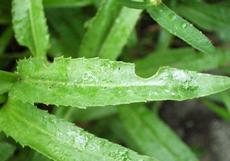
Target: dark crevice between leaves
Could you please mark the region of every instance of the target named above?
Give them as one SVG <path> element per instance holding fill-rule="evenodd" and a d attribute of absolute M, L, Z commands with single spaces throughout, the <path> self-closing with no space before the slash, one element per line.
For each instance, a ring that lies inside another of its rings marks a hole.
<path fill-rule="evenodd" d="M 144 45 L 146 52 L 147 53 L 151 52 L 155 47 L 155 45 L 157 41 L 159 34 L 160 28 L 158 24 L 154 21 L 152 19 L 149 14 L 145 11 L 144 13 L 143 11 L 143 15 L 142 17 L 137 25 L 138 40 Z"/>
<path fill-rule="evenodd" d="M 14 37 L 12 37 L 9 42 L 8 45 L 5 50 L 3 55 L 0 56 L 0 65 L 1 63 L 0 68 L 1 70 L 10 71 L 14 71 L 16 66 L 16 61 L 17 59 L 15 58 L 20 58 L 25 56 L 25 52 L 28 51 L 26 47 L 20 46 Z M 0 27 L 0 31 L 2 30 Z"/>
<path fill-rule="evenodd" d="M 44 110 L 49 112 L 47 113 L 52 113 L 54 109 L 55 106 L 53 105 L 48 105 L 41 103 L 35 103 L 35 107 L 36 105 L 39 109 Z"/>
<path fill-rule="evenodd" d="M 225 0 L 205 0 L 205 2 L 211 3 L 215 3 L 213 4 L 223 2 Z"/>
<path fill-rule="evenodd" d="M 54 61 L 54 57 L 53 57 L 49 55 L 47 55 L 47 60 L 51 63 L 55 62 Z"/>
<path fill-rule="evenodd" d="M 127 45 L 126 47 L 122 53 L 133 53 L 131 54 L 121 55 L 121 56 L 118 60 L 126 61 L 127 58 L 127 62 L 128 61 L 144 57 L 155 49 L 155 46 L 157 41 L 160 34 L 159 35 L 160 28 L 158 24 L 154 21 L 152 19 L 146 11 L 144 11 L 140 17 L 140 19 L 136 25 L 135 29 L 135 33 L 137 38 L 137 42 L 134 43 L 136 44 L 128 47 Z"/>
<path fill-rule="evenodd" d="M 8 95 L 7 93 L 3 93 L 5 94 L 1 94 L 0 97 L 0 110 L 2 108 L 7 101 Z"/>

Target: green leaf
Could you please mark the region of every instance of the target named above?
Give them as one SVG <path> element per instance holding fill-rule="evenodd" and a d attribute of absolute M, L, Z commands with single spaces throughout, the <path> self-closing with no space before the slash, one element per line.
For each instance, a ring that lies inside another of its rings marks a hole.
<path fill-rule="evenodd" d="M 71 56 L 72 57 L 77 57 L 77 54 L 79 50 L 80 43 L 84 33 L 84 24 L 88 17 L 84 15 L 82 10 L 79 8 L 70 9 L 70 8 L 54 8 L 50 9 L 47 9 L 46 12 L 47 16 L 47 20 L 52 30 L 51 34 L 53 42 L 52 46 L 49 52 L 54 58 L 57 54 L 66 56 L 67 57 Z M 54 51 L 52 51 L 56 48 L 60 48 L 60 52 Z"/>
<path fill-rule="evenodd" d="M 91 4 L 92 4 L 97 0 L 43 0 L 43 3 L 45 7 L 59 7 L 57 8 L 64 7 L 81 7 Z"/>
<path fill-rule="evenodd" d="M 161 30 L 158 41 L 156 46 L 156 50 L 164 50 L 168 49 L 173 39 L 173 35 L 171 34 L 167 31 L 163 29 L 161 29 Z"/>
<path fill-rule="evenodd" d="M 13 26 L 16 38 L 19 43 L 20 44 L 25 46 L 29 48 L 33 55 L 39 57 L 44 57 L 48 48 L 49 44 L 49 38 L 44 13 L 43 11 L 42 0 L 13 0 L 12 8 L 13 20 Z"/>
<path fill-rule="evenodd" d="M 219 4 L 214 4 L 216 5 L 206 3 L 201 1 L 191 0 L 189 1 L 185 1 L 177 6 L 176 8 L 175 6 L 176 11 L 178 11 L 181 15 L 189 20 L 198 26 L 206 30 L 211 31 L 219 31 L 223 29 L 225 29 L 230 30 L 230 20 L 229 18 L 230 14 L 229 10 L 230 8 L 225 5 Z"/>
<path fill-rule="evenodd" d="M 51 161 L 51 160 L 44 156 L 36 152 L 35 152 L 30 161 Z"/>
<path fill-rule="evenodd" d="M 98 54 L 101 45 L 106 36 L 106 35 L 114 21 L 119 12 L 121 8 L 121 6 L 116 3 L 116 0 L 102 0 L 101 3 L 101 4 L 96 15 L 95 16 L 91 21 L 87 30 L 81 43 L 79 53 L 79 57 L 96 57 Z"/>
<path fill-rule="evenodd" d="M 199 71 L 205 71 L 215 69 L 222 66 L 226 65 L 230 63 L 230 53 L 227 49 L 226 51 L 222 50 L 217 50 L 216 53 L 211 55 L 207 54 L 201 54 L 197 52 L 196 52 L 191 48 L 180 48 L 178 49 L 168 49 L 163 51 L 159 51 L 151 53 L 147 56 L 134 62 L 136 66 L 137 74 L 146 77 L 146 76 L 150 76 L 157 71 L 159 67 L 168 65 L 177 68 L 190 70 Z"/>
<path fill-rule="evenodd" d="M 11 1 L 1 0 L 0 1 L 0 5 L 1 3 L 0 8 L 0 24 L 3 25 L 1 24 L 5 25 L 10 23 L 11 17 L 10 11 L 11 7 Z"/>
<path fill-rule="evenodd" d="M 87 57 L 87 58 L 99 56 L 99 57 L 104 58 L 116 59 L 121 53 L 123 48 L 127 42 L 137 22 L 142 10 L 130 9 L 131 8 L 122 7 L 117 1 L 113 0 L 106 0 L 102 2 L 101 6 L 96 15 L 90 23 L 88 30 L 85 34 L 80 47 L 79 56 L 82 57 Z"/>
<path fill-rule="evenodd" d="M 0 69 L 0 94 L 2 94 L 8 91 L 9 91 L 9 90 L 13 84 L 15 82 L 16 82 L 18 77 L 16 76 L 18 75 L 9 72 L 1 71 Z"/>
<path fill-rule="evenodd" d="M 140 77 L 135 74 L 135 68 L 134 64 L 106 60 L 106 59 L 91 58 L 91 59 L 80 58 L 76 59 L 64 58 L 56 58 L 53 63 L 50 63 L 37 58 L 32 58 L 19 61 L 17 71 L 21 80 L 14 84 L 9 94 L 13 98 L 32 103 L 40 103 L 78 107 L 99 106 L 125 104 L 135 102 L 140 102 L 164 100 L 183 100 L 201 97 L 220 92 L 230 88 L 230 78 L 228 77 L 197 73 L 192 71 L 183 70 L 167 67 L 160 68 L 158 72 L 154 76 L 145 79 Z"/>
<path fill-rule="evenodd" d="M 1 161 L 7 161 L 13 154 L 16 148 L 12 145 L 8 143 L 4 142 L 0 142 L 0 157 Z"/>
<path fill-rule="evenodd" d="M 227 109 L 229 114 L 230 114 L 230 93 L 225 92 L 221 94 L 221 99 L 225 105 Z"/>
<path fill-rule="evenodd" d="M 103 43 L 99 52 L 98 56 L 101 58 L 107 58 L 112 60 L 116 60 L 117 56 L 118 57 L 122 50 L 124 46 L 127 42 L 137 22 L 142 11 L 142 10 L 131 9 L 129 8 L 123 7 L 115 21 L 109 33 Z"/>
<path fill-rule="evenodd" d="M 7 98 L 6 94 L 0 94 L 0 105 L 2 105 L 7 99 Z M 0 139 L 1 141 L 1 136 Z M 1 134 L 1 130 L 0 132 Z"/>
<path fill-rule="evenodd" d="M 151 17 L 164 28 L 172 34 L 180 38 L 195 48 L 205 53 L 212 53 L 216 50 L 212 44 L 206 36 L 204 35 L 197 29 L 191 24 L 187 21 L 179 16 L 173 11 L 166 6 L 166 5 L 162 3 L 156 6 L 147 7 L 147 10 Z"/>
<path fill-rule="evenodd" d="M 117 3 L 129 8 L 138 9 L 144 9 L 149 5 L 153 5 L 151 3 L 147 3 L 140 0 L 140 1 L 125 0 L 118 0 Z"/>
<path fill-rule="evenodd" d="M 80 109 L 72 107 L 67 107 L 63 106 L 65 107 L 58 107 L 55 113 L 56 116 L 72 122 L 75 121 L 90 121 L 102 118 L 108 116 L 110 116 L 116 113 L 117 112 L 116 108 L 112 106 L 113 107 L 99 107 L 95 108 L 91 107 L 86 109 Z"/>
<path fill-rule="evenodd" d="M 207 106 L 210 110 L 214 112 L 223 119 L 228 120 L 230 120 L 230 115 L 228 111 L 222 107 L 208 100 L 204 99 L 203 98 L 202 103 Z"/>
<path fill-rule="evenodd" d="M 0 37 L 0 55 L 2 55 L 5 51 L 5 50 L 7 47 L 10 41 L 13 36 L 12 26 L 11 28 L 11 26 L 7 28 Z"/>
<path fill-rule="evenodd" d="M 156 157 L 158 160 L 167 161 L 199 161 L 195 156 L 189 149 L 177 136 L 174 132 L 155 115 L 144 106 L 139 104 L 131 104 L 133 105 L 120 106 L 118 111 L 125 128 L 129 135 L 131 140 L 131 144 L 135 144 L 139 151 L 144 154 Z"/>
<path fill-rule="evenodd" d="M 6 134 L 11 136 L 21 144 L 32 148 L 53 160 L 60 161 L 77 161 L 81 160 L 88 161 L 96 160 L 107 161 L 115 161 L 117 160 L 122 161 L 128 160 L 137 161 L 141 160 L 146 161 L 156 161 L 155 159 L 146 156 L 142 156 L 133 151 L 132 151 L 121 146 L 107 141 L 107 140 L 98 138 L 93 135 L 88 133 L 72 124 L 56 118 L 56 117 L 36 108 L 32 105 L 13 100 L 12 99 L 0 110 L 0 127 Z"/>

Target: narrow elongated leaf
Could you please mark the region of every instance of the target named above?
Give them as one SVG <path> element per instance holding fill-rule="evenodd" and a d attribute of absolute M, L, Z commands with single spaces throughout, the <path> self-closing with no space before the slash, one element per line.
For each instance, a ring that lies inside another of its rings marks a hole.
<path fill-rule="evenodd" d="M 93 107 L 85 109 L 80 109 L 72 107 L 64 107 L 66 106 L 57 108 L 55 115 L 59 117 L 72 122 L 75 121 L 90 121 L 98 119 L 115 114 L 117 112 L 116 108 L 112 106 L 113 107 L 101 107 L 93 108 Z"/>
<path fill-rule="evenodd" d="M 52 159 L 56 161 L 77 161 L 81 160 L 88 161 L 96 160 L 107 161 L 123 161 L 127 160 L 140 161 L 140 160 L 147 161 L 157 161 L 153 158 L 139 155 L 135 152 L 127 149 L 121 146 L 96 137 L 75 126 L 72 124 L 59 119 L 41 110 L 37 109 L 32 105 L 24 103 L 18 101 L 10 100 L 3 108 L 0 112 L 0 127 L 4 132 L 12 137 L 23 145 L 29 146 L 39 152 Z"/>
<path fill-rule="evenodd" d="M 208 100 L 204 100 L 206 99 L 202 100 L 202 103 L 207 106 L 210 110 L 214 112 L 220 117 L 223 119 L 228 120 L 230 120 L 230 115 L 228 111 L 222 107 Z"/>
<path fill-rule="evenodd" d="M 136 150 L 138 150 L 134 144 L 131 138 L 128 134 L 123 125 L 120 119 L 116 117 L 111 117 L 107 119 L 106 118 L 106 123 L 110 125 L 107 127 L 113 134 L 115 136 L 121 140 L 122 142 L 126 143 L 129 148 Z"/>
<path fill-rule="evenodd" d="M 0 0 L 0 5 L 1 3 L 0 8 L 0 22 L 1 26 L 3 23 L 3 25 L 8 24 L 10 23 L 11 17 L 10 11 L 11 9 L 11 1 Z"/>
<path fill-rule="evenodd" d="M 1 161 L 5 161 L 9 159 L 11 156 L 11 154 L 12 156 L 15 150 L 15 147 L 12 145 L 8 143 L 2 142 L 0 142 L 0 159 Z"/>
<path fill-rule="evenodd" d="M 9 90 L 11 87 L 13 83 L 17 81 L 17 75 L 9 72 L 1 71 L 0 72 L 0 94 L 2 94 L 8 91 L 9 91 Z"/>
<path fill-rule="evenodd" d="M 58 8 L 63 7 L 80 7 L 85 6 L 91 4 L 97 0 L 43 0 L 43 3 L 45 7 L 60 7 Z"/>
<path fill-rule="evenodd" d="M 179 16 L 173 11 L 166 6 L 166 5 L 162 3 L 156 6 L 147 7 L 147 10 L 151 17 L 164 28 L 174 35 L 182 39 L 195 48 L 205 53 L 211 53 L 215 51 L 215 49 L 212 44 L 206 36 L 204 35 L 197 29 L 191 24 L 187 21 Z"/>
<path fill-rule="evenodd" d="M 165 124 L 155 115 L 142 105 L 138 104 L 131 104 L 133 105 L 119 106 L 119 114 L 124 125 L 126 130 L 128 133 L 133 144 L 134 143 L 142 153 L 147 155 L 154 156 L 158 159 L 164 161 L 199 161 L 195 156 L 183 142 L 178 138 L 174 132 L 169 129 L 166 124 Z"/>
<path fill-rule="evenodd" d="M 99 52 L 98 56 L 102 58 L 107 58 L 113 60 L 114 60 L 118 57 L 127 41 L 136 24 L 142 10 L 131 9 L 129 8 L 123 7 L 118 16 L 115 22 L 105 40 Z"/>
<path fill-rule="evenodd" d="M 206 3 L 202 1 L 191 0 L 189 1 L 185 1 L 179 5 L 175 8 L 183 17 L 185 17 L 192 22 L 198 26 L 206 30 L 213 31 L 218 31 L 224 29 L 230 30 L 230 20 L 229 18 L 230 14 L 229 10 L 230 8 L 223 4 L 214 4 L 216 5 Z"/>
<path fill-rule="evenodd" d="M 135 68 L 133 64 L 111 61 L 104 59 L 93 58 L 89 59 L 81 58 L 76 59 L 62 58 L 56 58 L 52 64 L 37 58 L 31 58 L 26 60 L 22 60 L 18 63 L 18 67 L 17 71 L 20 76 L 20 80 L 11 88 L 10 97 L 32 103 L 36 102 L 41 103 L 79 107 L 113 105 L 124 104 L 134 102 L 142 102 L 154 100 L 182 100 L 195 98 L 210 95 L 230 88 L 230 77 L 217 76 L 206 74 L 202 74 L 191 71 L 182 70 L 166 67 L 160 68 L 158 72 L 153 76 L 145 79 L 137 76 L 135 73 Z"/>
<path fill-rule="evenodd" d="M 4 94 L 0 94 L 0 104 L 3 104 L 7 99 L 6 95 Z M 1 136 L 0 139 L 1 141 Z"/>
<path fill-rule="evenodd" d="M 51 161 L 51 160 L 36 152 L 33 156 L 32 155 L 31 161 Z"/>
<path fill-rule="evenodd" d="M 229 114 L 230 114 L 230 93 L 224 92 L 226 93 L 222 93 L 221 98 L 221 99 L 225 105 L 227 109 Z"/>
<path fill-rule="evenodd" d="M 136 70 L 139 75 L 146 77 L 146 76 L 150 76 L 157 71 L 159 67 L 168 65 L 177 68 L 190 70 L 199 71 L 205 71 L 215 69 L 221 66 L 226 66 L 224 65 L 230 64 L 230 53 L 227 49 L 226 51 L 222 50 L 217 50 L 217 52 L 216 53 L 211 55 L 207 54 L 200 54 L 195 51 L 191 48 L 181 48 L 179 49 L 168 49 L 163 51 L 159 51 L 152 53 L 145 57 L 134 62 L 136 66 Z"/>
<path fill-rule="evenodd" d="M 105 0 L 102 4 L 96 15 L 92 21 L 83 39 L 82 43 L 80 47 L 79 56 L 82 57 L 94 57 L 98 56 L 102 58 L 106 58 L 115 59 L 118 57 L 127 41 L 128 41 L 129 37 L 135 26 L 142 10 L 130 9 L 131 8 L 122 7 L 117 1 L 113 0 Z"/>
<path fill-rule="evenodd" d="M 11 28 L 11 26 L 7 28 L 0 37 L 0 55 L 2 55 L 7 47 L 7 46 L 9 42 L 13 36 L 12 26 Z"/>
<path fill-rule="evenodd" d="M 173 39 L 173 35 L 169 33 L 169 32 L 164 29 L 162 29 L 160 33 L 160 35 L 157 43 L 156 50 L 164 50 L 168 49 Z"/>
<path fill-rule="evenodd" d="M 138 9 L 144 9 L 149 5 L 153 5 L 150 3 L 146 3 L 140 0 L 139 1 L 125 0 L 118 0 L 117 3 L 118 3 L 129 8 Z"/>
<path fill-rule="evenodd" d="M 100 49 L 101 44 L 105 38 L 111 26 L 119 12 L 121 8 L 121 6 L 116 3 L 116 0 L 103 0 L 101 3 L 100 7 L 96 15 L 90 23 L 88 28 L 85 34 L 80 47 L 79 54 L 80 57 L 95 57 L 97 56 Z"/>
<path fill-rule="evenodd" d="M 44 57 L 48 48 L 49 44 L 49 35 L 48 37 L 46 22 L 43 10 L 42 1 L 43 0 L 13 0 L 12 10 L 13 14 L 13 26 L 16 38 L 19 43 L 29 48 L 33 55 L 39 57 Z"/>

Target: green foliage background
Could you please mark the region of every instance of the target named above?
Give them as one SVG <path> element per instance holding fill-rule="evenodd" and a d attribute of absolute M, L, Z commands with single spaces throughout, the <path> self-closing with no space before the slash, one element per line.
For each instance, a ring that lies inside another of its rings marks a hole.
<path fill-rule="evenodd" d="M 230 5 L 229 0 L 213 2 L 192 0 L 188 1 L 182 0 L 163 1 L 157 0 L 32 0 L 0 0 L 0 126 L 0 161 L 36 161 L 40 160 L 71 161 L 92 161 L 96 160 L 105 161 L 198 161 L 200 156 L 188 145 L 160 118 L 159 113 L 163 101 L 179 101 L 203 98 L 199 99 L 222 120 L 230 120 L 230 38 Z"/>

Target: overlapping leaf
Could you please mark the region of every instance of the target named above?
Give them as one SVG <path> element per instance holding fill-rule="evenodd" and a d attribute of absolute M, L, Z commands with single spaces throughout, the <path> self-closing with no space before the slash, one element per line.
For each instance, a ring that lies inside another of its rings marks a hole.
<path fill-rule="evenodd" d="M 33 55 L 39 57 L 44 57 L 48 48 L 49 44 L 49 38 L 44 13 L 43 11 L 42 0 L 13 0 L 12 10 L 13 16 L 13 26 L 16 38 L 19 43 L 29 48 Z"/>
<path fill-rule="evenodd" d="M 215 4 L 216 5 L 206 3 L 201 1 L 191 0 L 189 1 L 185 1 L 177 6 L 175 9 L 177 11 L 184 17 L 185 17 L 198 26 L 206 30 L 211 31 L 219 31 L 223 29 L 230 30 L 230 20 L 229 18 L 230 14 L 229 9 L 230 9 L 227 5 L 219 3 Z"/>
<path fill-rule="evenodd" d="M 35 152 L 31 159 L 31 161 L 51 161 L 51 160 L 44 156 L 36 152 Z"/>
<path fill-rule="evenodd" d="M 60 7 L 58 8 L 63 7 L 80 7 L 85 6 L 91 4 L 97 0 L 43 0 L 44 5 L 47 7 Z"/>
<path fill-rule="evenodd" d="M 123 7 L 119 4 L 117 0 L 104 0 L 101 4 L 95 17 L 91 21 L 82 41 L 80 48 L 79 55 L 81 57 L 87 57 L 87 58 L 99 56 L 99 57 L 104 58 L 116 59 L 121 52 L 136 24 L 142 10 L 139 10 Z"/>
<path fill-rule="evenodd" d="M 205 53 L 212 53 L 216 50 L 215 49 L 212 44 L 206 36 L 204 35 L 190 23 L 184 19 L 182 18 L 173 11 L 166 6 L 166 5 L 162 3 L 156 6 L 153 5 L 146 8 L 151 17 L 164 28 L 174 35 L 182 39 L 195 48 Z"/>
<path fill-rule="evenodd" d="M 127 160 L 138 161 L 142 160 L 145 161 L 158 161 L 153 158 L 142 156 L 131 150 L 129 150 L 119 145 L 111 143 L 106 140 L 98 138 L 86 132 L 70 123 L 66 122 L 55 117 L 41 110 L 37 109 L 32 105 L 13 100 L 11 99 L 0 111 L 0 128 L 6 133 L 12 137 L 23 145 L 27 145 L 43 154 L 53 160 L 58 161 L 77 161 L 81 160 L 88 161 L 94 160 L 109 161 L 123 161 Z"/>
<path fill-rule="evenodd" d="M 0 35 L 0 56 L 5 52 L 5 48 L 6 49 L 9 42 L 13 36 L 13 34 L 12 27 L 8 27 L 3 33 L 3 34 Z"/>
<path fill-rule="evenodd" d="M 115 22 L 105 40 L 103 43 L 98 55 L 101 58 L 105 58 L 113 60 L 116 60 L 120 53 L 121 53 L 124 46 L 127 42 L 129 37 L 135 26 L 142 10 L 131 9 L 129 8 L 123 7 L 115 21 Z"/>
<path fill-rule="evenodd" d="M 22 60 L 18 63 L 18 67 L 17 71 L 21 79 L 12 88 L 10 92 L 10 96 L 25 102 L 36 103 L 41 103 L 58 105 L 86 107 L 89 106 L 99 106 L 125 104 L 135 102 L 143 102 L 155 100 L 182 100 L 195 98 L 205 96 L 226 90 L 226 89 L 230 88 L 230 77 L 217 76 L 199 73 L 167 67 L 160 68 L 154 76 L 145 79 L 137 76 L 133 64 L 118 62 L 95 58 L 88 59 L 82 58 L 75 59 L 61 58 L 56 58 L 52 64 L 37 58 L 30 58 L 32 59 Z"/>
<path fill-rule="evenodd" d="M 168 49 L 163 51 L 159 51 L 152 53 L 145 57 L 134 62 L 136 66 L 136 70 L 139 75 L 144 76 L 150 76 L 157 71 L 159 67 L 167 65 L 173 67 L 183 69 L 198 71 L 205 71 L 215 69 L 221 66 L 224 66 L 230 63 L 230 52 L 227 50 L 219 50 L 214 54 L 211 55 L 207 54 L 201 54 L 195 51 L 191 48 L 181 48 L 177 49 Z"/>
<path fill-rule="evenodd" d="M 85 109 L 80 109 L 72 107 L 68 107 L 62 106 L 64 107 L 58 107 L 55 113 L 56 116 L 72 122 L 77 120 L 78 121 L 90 121 L 103 118 L 114 114 L 117 112 L 116 107 L 110 106 L 112 107 L 99 107 L 95 108 L 93 107 Z"/>
<path fill-rule="evenodd" d="M 158 117 L 148 110 L 143 105 L 137 104 L 131 104 L 133 105 L 119 106 L 119 114 L 124 125 L 125 129 L 129 135 L 131 140 L 131 144 L 135 144 L 138 150 L 144 154 L 151 155 L 149 156 L 154 156 L 158 159 L 164 161 L 199 161 L 195 156 L 185 144 L 178 138 L 175 133 L 168 128 Z"/>
<path fill-rule="evenodd" d="M 119 12 L 121 8 L 121 6 L 119 5 L 117 5 L 116 0 L 103 0 L 95 16 L 91 21 L 85 34 L 80 47 L 79 54 L 80 57 L 96 57 L 100 49 L 101 44 L 105 38 L 106 35 L 110 28 L 112 24 Z"/>
<path fill-rule="evenodd" d="M 0 0 L 0 5 L 1 3 L 0 8 L 0 22 L 1 26 L 3 24 L 8 24 L 10 22 L 11 16 L 10 11 L 11 7 L 10 3 L 11 5 L 11 1 Z"/>
<path fill-rule="evenodd" d="M 13 154 L 16 148 L 12 145 L 8 143 L 4 142 L 0 142 L 0 157 L 1 161 L 7 161 Z"/>
<path fill-rule="evenodd" d="M 9 91 L 9 90 L 13 84 L 13 83 L 17 81 L 17 75 L 15 75 L 15 74 L 3 71 L 0 71 L 0 94 L 2 94 Z"/>

